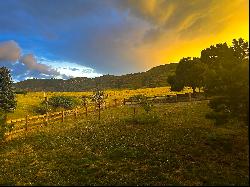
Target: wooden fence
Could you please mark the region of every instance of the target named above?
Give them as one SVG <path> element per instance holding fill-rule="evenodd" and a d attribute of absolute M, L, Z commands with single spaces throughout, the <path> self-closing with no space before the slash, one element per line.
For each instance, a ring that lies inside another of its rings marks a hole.
<path fill-rule="evenodd" d="M 78 116 L 83 115 L 87 116 L 90 112 L 91 113 L 98 111 L 98 109 L 92 102 L 92 104 L 87 106 L 87 107 L 78 108 L 71 110 L 65 110 L 57 112 L 52 112 L 54 113 L 46 112 L 48 113 L 42 115 L 32 116 L 27 115 L 26 117 L 17 119 L 8 120 L 7 123 L 8 124 L 12 126 L 12 130 L 4 135 L 6 135 L 6 136 L 31 129 L 39 126 L 46 125 L 59 121 L 64 122 L 66 117 L 73 117 L 77 118 Z M 101 110 L 107 109 L 113 107 L 121 106 L 123 104 L 123 100 L 121 100 L 115 99 L 114 102 L 109 102 L 111 103 L 104 102 L 101 106 Z"/>
<path fill-rule="evenodd" d="M 12 131 L 7 133 L 6 132 L 6 136 L 17 133 L 22 131 L 26 131 L 35 127 L 43 125 L 47 125 L 55 122 L 58 121 L 64 122 L 65 118 L 74 116 L 76 118 L 81 115 L 86 115 L 87 117 L 88 113 L 94 112 L 99 110 L 98 109 L 92 102 L 92 104 L 87 106 L 87 107 L 78 108 L 71 110 L 66 110 L 57 112 L 49 113 L 49 112 L 43 115 L 31 116 L 27 115 L 27 116 L 23 118 L 17 119 L 8 120 L 7 123 L 8 124 L 12 126 Z M 147 97 L 147 100 L 152 102 L 155 103 L 162 103 L 183 102 L 198 100 L 201 100 L 206 99 L 201 95 L 202 96 L 193 95 L 190 93 L 186 93 L 184 94 L 176 94 L 161 96 Z M 125 99 L 125 98 L 122 100 L 118 99 L 114 99 L 113 102 L 108 102 L 110 103 L 105 102 L 102 104 L 101 109 L 102 110 L 112 107 L 115 107 L 123 105 L 134 105 L 138 104 L 138 101 L 130 99 Z"/>
<path fill-rule="evenodd" d="M 193 101 L 202 100 L 206 99 L 203 93 L 198 93 L 194 94 L 190 93 L 186 93 L 184 94 L 170 94 L 162 96 L 156 96 L 146 97 L 147 101 L 154 103 L 169 103 L 180 102 L 184 102 Z M 138 104 L 138 100 L 129 98 L 131 99 L 124 99 L 123 102 L 124 105 Z"/>

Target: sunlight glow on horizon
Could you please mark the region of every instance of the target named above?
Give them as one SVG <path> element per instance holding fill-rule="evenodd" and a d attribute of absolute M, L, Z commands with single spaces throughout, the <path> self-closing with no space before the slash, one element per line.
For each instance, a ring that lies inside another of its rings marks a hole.
<path fill-rule="evenodd" d="M 62 61 L 58 60 L 50 60 L 46 58 L 42 57 L 37 59 L 39 63 L 48 65 L 52 68 L 58 71 L 61 75 L 54 77 L 57 78 L 62 78 L 61 74 L 62 75 L 65 75 L 69 77 L 75 78 L 76 77 L 83 77 L 92 78 L 102 76 L 102 74 L 95 72 L 95 70 L 89 67 L 87 67 L 77 64 L 73 62 Z"/>

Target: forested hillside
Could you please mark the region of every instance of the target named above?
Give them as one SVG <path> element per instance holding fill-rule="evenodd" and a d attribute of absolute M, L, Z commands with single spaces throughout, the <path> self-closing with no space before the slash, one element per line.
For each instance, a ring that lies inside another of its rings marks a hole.
<path fill-rule="evenodd" d="M 145 72 L 136 73 L 123 75 L 119 76 L 109 75 L 104 75 L 100 77 L 92 78 L 81 77 L 73 78 L 67 80 L 59 79 L 30 79 L 13 84 L 17 90 L 38 91 L 88 91 L 98 87 L 101 89 L 121 89 L 125 88 L 129 89 L 133 89 L 149 87 L 155 87 L 168 86 L 167 78 L 169 75 L 174 73 L 177 65 L 177 63 L 167 64 L 158 66 L 151 69 Z"/>

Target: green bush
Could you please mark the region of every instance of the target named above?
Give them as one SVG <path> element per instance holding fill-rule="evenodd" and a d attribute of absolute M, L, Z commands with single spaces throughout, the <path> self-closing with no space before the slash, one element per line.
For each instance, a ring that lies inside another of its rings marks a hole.
<path fill-rule="evenodd" d="M 207 114 L 206 113 L 206 118 L 214 120 L 216 125 L 218 125 L 226 123 L 229 121 L 229 116 L 231 115 L 231 111 L 227 104 L 228 104 L 229 101 L 224 98 L 226 97 L 214 97 L 212 101 L 211 99 L 210 102 L 208 104 L 209 107 L 213 109 L 213 111 Z"/>
<path fill-rule="evenodd" d="M 76 107 L 81 104 L 81 100 L 73 96 L 52 96 L 48 101 L 48 112 L 59 110 L 65 110 L 63 109 L 70 110 Z M 34 111 L 39 114 L 45 114 L 47 109 L 46 102 L 44 101 L 39 104 L 39 105 L 34 108 Z"/>
<path fill-rule="evenodd" d="M 48 102 L 49 106 L 50 106 L 55 109 L 57 108 L 72 109 L 79 105 L 80 105 L 80 100 L 75 97 L 71 96 L 54 96 L 48 99 L 50 100 Z"/>
<path fill-rule="evenodd" d="M 46 102 L 44 100 L 43 102 L 39 104 L 39 105 L 34 108 L 35 113 L 40 114 L 45 114 L 47 110 L 46 106 Z M 52 111 L 52 110 L 51 106 L 48 106 L 48 112 Z"/>

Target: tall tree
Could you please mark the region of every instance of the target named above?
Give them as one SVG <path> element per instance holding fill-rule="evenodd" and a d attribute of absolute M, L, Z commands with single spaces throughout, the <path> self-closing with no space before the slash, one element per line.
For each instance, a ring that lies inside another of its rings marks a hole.
<path fill-rule="evenodd" d="M 185 87 L 183 86 L 188 86 L 192 88 L 194 93 L 195 93 L 195 89 L 198 88 L 200 89 L 203 85 L 203 75 L 205 71 L 205 67 L 203 63 L 202 65 L 200 58 L 195 58 L 191 59 L 191 57 L 186 57 L 188 58 L 182 58 L 177 66 L 175 73 L 176 74 L 168 77 L 168 81 L 171 86 L 171 90 L 175 91 L 179 91 L 183 89 Z"/>
<path fill-rule="evenodd" d="M 216 119 L 217 123 L 222 123 L 227 121 L 232 118 L 236 118 L 240 120 L 248 121 L 249 116 L 248 112 L 249 90 L 249 51 L 248 42 L 246 42 L 241 38 L 238 40 L 233 39 L 233 44 L 230 48 L 226 43 L 222 44 L 218 44 L 206 49 L 201 52 L 201 60 L 210 67 L 206 70 L 204 82 L 205 84 L 204 89 L 207 94 L 213 97 L 209 105 L 214 111 L 208 117 Z"/>

